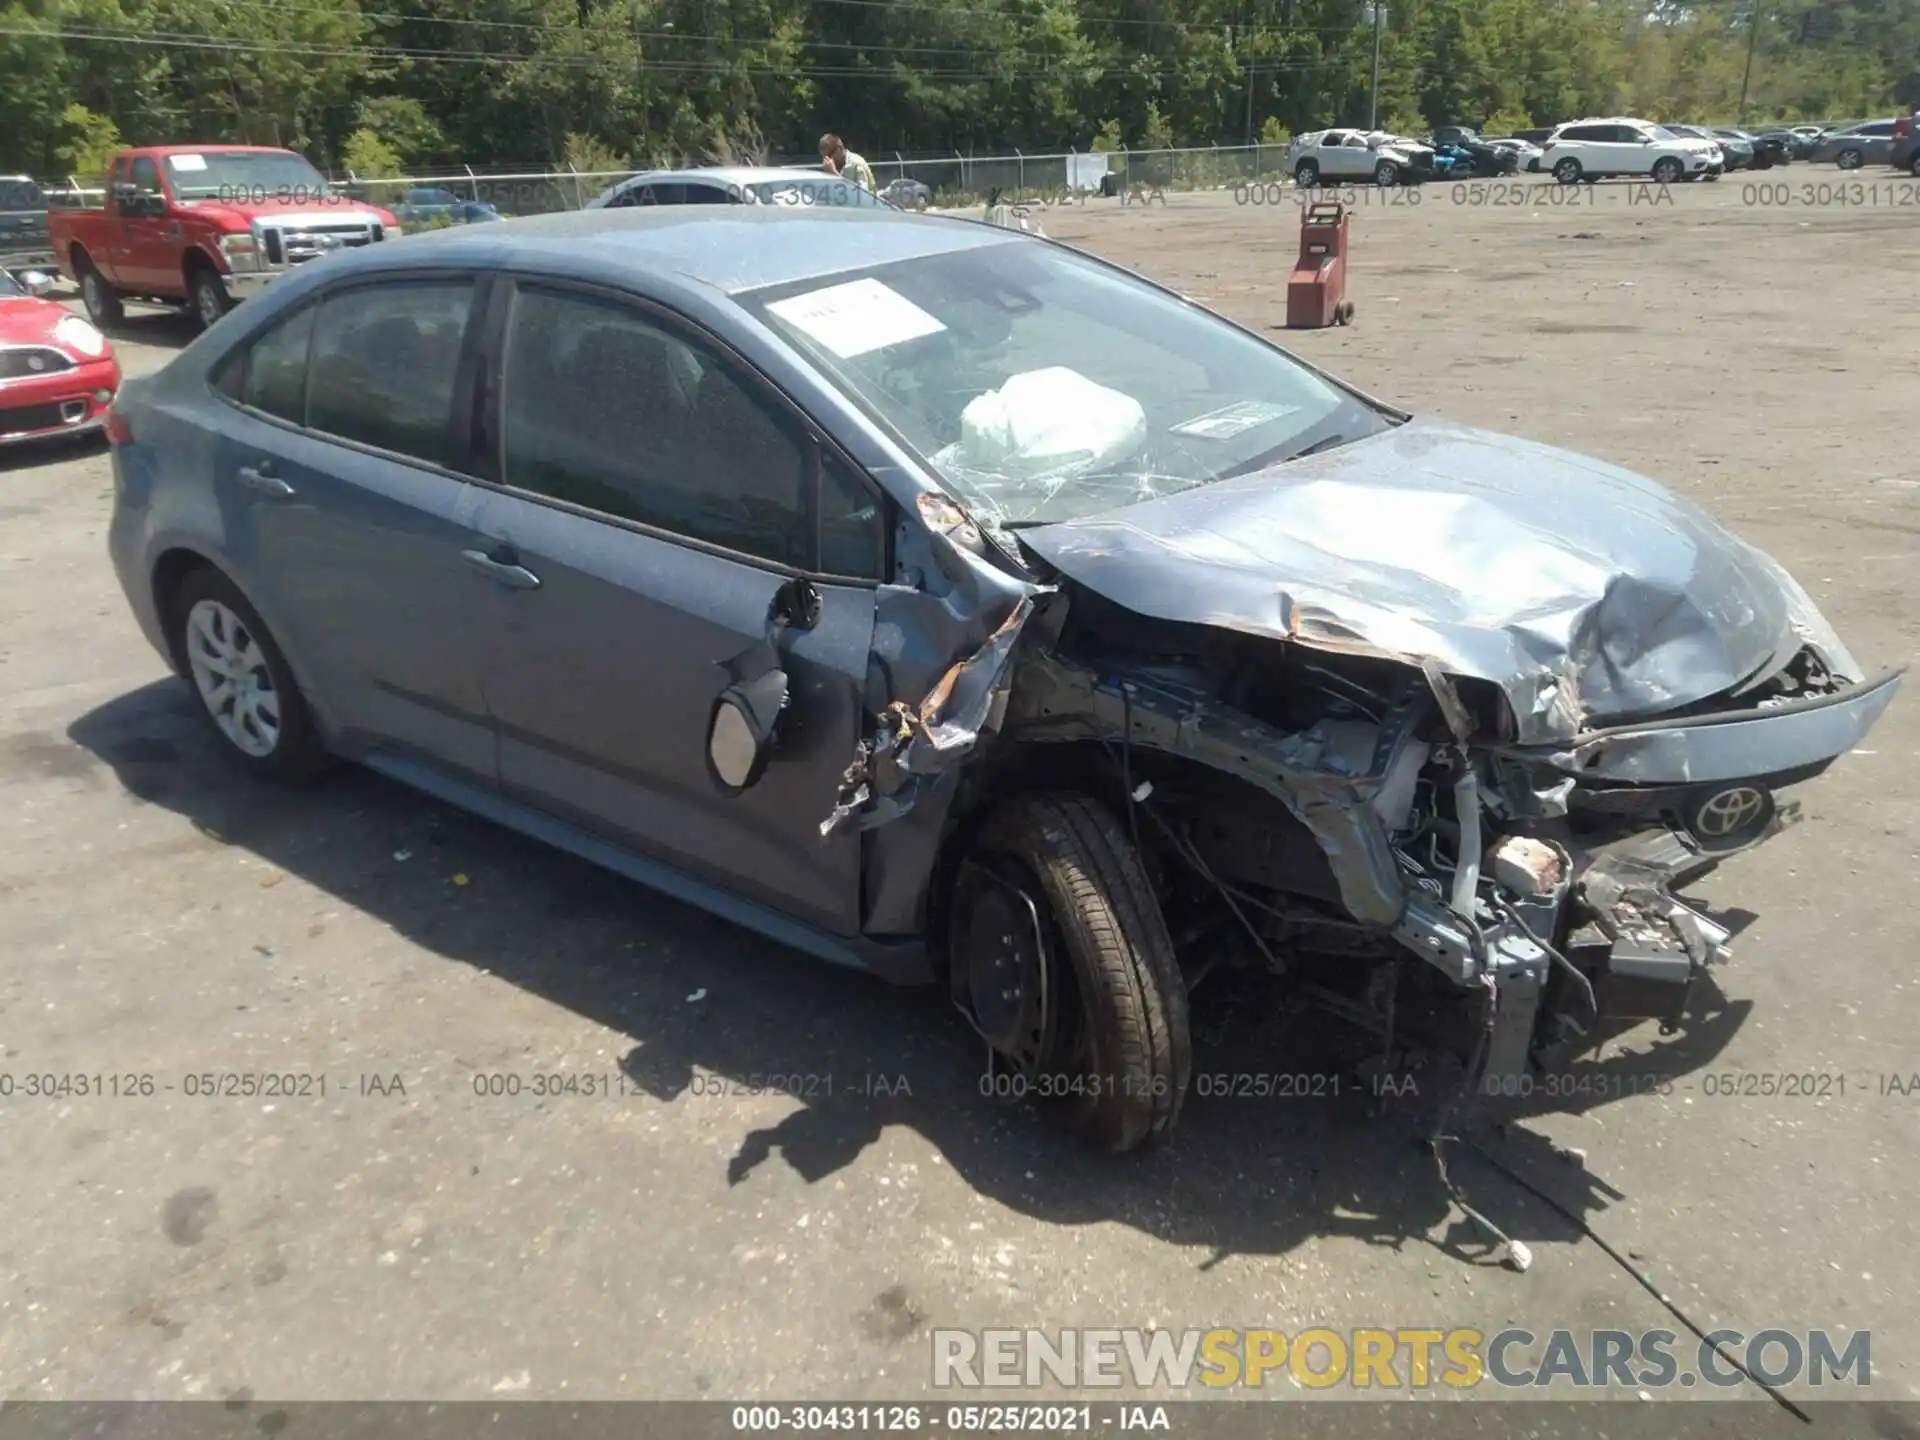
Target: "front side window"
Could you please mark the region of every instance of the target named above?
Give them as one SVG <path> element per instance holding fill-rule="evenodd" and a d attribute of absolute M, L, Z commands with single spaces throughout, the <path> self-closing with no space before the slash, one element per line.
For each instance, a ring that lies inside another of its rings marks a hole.
<path fill-rule="evenodd" d="M 440 465 L 452 465 L 451 414 L 455 374 L 465 334 L 473 287 L 469 281 L 409 281 L 365 286 L 332 294 L 322 302 L 311 349 L 307 425 L 311 429 Z"/>
<path fill-rule="evenodd" d="M 810 455 L 800 436 L 722 358 L 652 322 L 643 312 L 617 301 L 561 290 L 521 287 L 509 322 L 503 393 L 503 472 L 508 485 L 798 569 L 814 566 Z"/>
<path fill-rule="evenodd" d="M 162 193 L 157 169 L 153 160 L 146 157 L 137 157 L 133 162 L 131 173 L 131 181 L 136 191 L 143 196 L 158 196 Z"/>
<path fill-rule="evenodd" d="M 1245 331 L 1179 298 L 1059 246 L 1016 241 L 983 244 L 735 297 L 809 358 L 822 374 L 914 450 L 985 523 L 1004 525 L 1040 524 L 1092 515 L 1284 462 L 1305 448 L 1322 448 L 1372 434 L 1388 423 L 1376 410 Z"/>

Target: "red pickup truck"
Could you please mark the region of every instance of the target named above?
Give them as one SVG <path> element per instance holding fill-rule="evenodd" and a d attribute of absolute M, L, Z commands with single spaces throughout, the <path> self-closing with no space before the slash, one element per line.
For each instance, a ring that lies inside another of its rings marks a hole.
<path fill-rule="evenodd" d="M 121 321 L 123 299 L 134 298 L 188 306 L 203 326 L 211 325 L 240 299 L 263 288 L 292 267 L 341 248 L 385 241 L 402 233 L 392 213 L 342 194 L 304 158 L 287 150 L 233 146 L 176 146 L 128 149 L 114 157 L 100 209 L 51 209 L 47 237 L 61 270 L 79 286 L 91 319 L 104 330 Z"/>

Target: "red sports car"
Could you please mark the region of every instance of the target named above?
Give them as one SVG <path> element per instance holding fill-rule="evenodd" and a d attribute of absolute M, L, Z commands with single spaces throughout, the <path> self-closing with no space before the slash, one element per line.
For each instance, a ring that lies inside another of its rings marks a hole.
<path fill-rule="evenodd" d="M 0 444 L 97 430 L 121 382 L 121 372 L 108 340 L 90 321 L 41 296 L 52 282 L 30 274 L 27 285 L 0 269 Z"/>

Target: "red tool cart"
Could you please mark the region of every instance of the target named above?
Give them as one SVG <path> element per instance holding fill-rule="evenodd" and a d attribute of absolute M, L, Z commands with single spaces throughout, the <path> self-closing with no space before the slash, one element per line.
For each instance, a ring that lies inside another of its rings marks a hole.
<path fill-rule="evenodd" d="M 1351 323 L 1355 305 L 1345 298 L 1350 217 L 1344 204 L 1319 200 L 1303 208 L 1300 253 L 1288 283 L 1287 328 L 1320 328 Z"/>

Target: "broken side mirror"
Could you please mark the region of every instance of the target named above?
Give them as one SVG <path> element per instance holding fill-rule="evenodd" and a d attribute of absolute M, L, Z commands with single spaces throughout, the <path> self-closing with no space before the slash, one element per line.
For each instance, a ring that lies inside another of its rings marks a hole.
<path fill-rule="evenodd" d="M 815 585 L 798 576 L 782 584 L 769 603 L 766 638 L 723 665 L 732 679 L 716 699 L 710 719 L 708 754 L 710 773 L 725 794 L 738 795 L 757 783 L 771 755 L 782 715 L 789 700 L 789 678 L 781 663 L 778 644 L 784 630 L 809 630 L 818 624 L 823 603 Z"/>
<path fill-rule="evenodd" d="M 713 777 L 727 794 L 740 794 L 758 780 L 770 755 L 777 724 L 788 697 L 788 678 L 785 671 L 775 667 L 750 680 L 737 681 L 727 686 L 716 700 L 710 724 L 708 758 Z"/>

